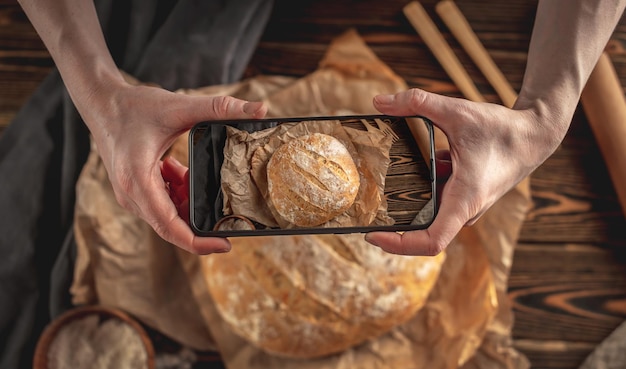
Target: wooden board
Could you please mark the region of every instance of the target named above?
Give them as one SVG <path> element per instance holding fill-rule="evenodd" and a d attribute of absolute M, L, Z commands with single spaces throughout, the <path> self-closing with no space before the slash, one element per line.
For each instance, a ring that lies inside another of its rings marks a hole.
<path fill-rule="evenodd" d="M 0 129 L 9 124 L 21 106 L 50 71 L 53 63 L 38 36 L 15 0 L 0 0 Z"/>

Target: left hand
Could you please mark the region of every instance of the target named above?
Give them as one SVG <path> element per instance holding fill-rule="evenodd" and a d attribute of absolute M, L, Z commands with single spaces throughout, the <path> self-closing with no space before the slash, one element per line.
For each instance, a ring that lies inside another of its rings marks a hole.
<path fill-rule="evenodd" d="M 90 95 L 88 100 L 77 99 L 79 109 L 89 127 L 107 172 L 117 200 L 121 206 L 146 221 L 161 238 L 192 253 L 203 254 L 228 251 L 231 245 L 226 238 L 200 237 L 194 235 L 188 223 L 189 201 L 188 196 L 188 169 L 172 158 L 162 159 L 163 155 L 180 134 L 191 128 L 197 122 L 221 119 L 262 118 L 268 109 L 261 101 L 253 103 L 227 96 L 217 97 L 191 96 L 174 93 L 155 87 L 129 85 L 124 82 L 113 81 Z"/>

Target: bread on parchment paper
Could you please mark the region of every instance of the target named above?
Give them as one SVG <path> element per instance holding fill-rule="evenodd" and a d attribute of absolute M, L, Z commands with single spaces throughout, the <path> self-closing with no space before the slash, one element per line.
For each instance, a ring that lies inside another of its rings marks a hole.
<path fill-rule="evenodd" d="M 343 235 L 271 236 L 233 238 L 231 253 L 209 255 L 203 259 L 204 276 L 218 312 L 233 332 L 265 351 L 276 355 L 295 358 L 315 358 L 343 351 L 387 332 L 394 327 L 407 321 L 423 306 L 438 277 L 444 258 L 444 254 L 434 257 L 414 257 L 389 254 L 365 242 L 362 234 Z"/>
<path fill-rule="evenodd" d="M 357 168 L 347 148 L 337 139 L 329 135 L 320 133 L 312 133 L 294 139 L 280 146 L 272 155 L 267 166 L 268 189 L 270 201 L 278 216 L 287 223 L 301 227 L 310 227 L 319 225 L 328 221 L 347 210 L 353 203 L 358 193 L 360 180 Z"/>

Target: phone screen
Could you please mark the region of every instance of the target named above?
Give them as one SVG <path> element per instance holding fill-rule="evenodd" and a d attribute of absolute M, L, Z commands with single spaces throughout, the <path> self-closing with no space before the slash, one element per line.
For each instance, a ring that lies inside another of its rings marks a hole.
<path fill-rule="evenodd" d="M 436 212 L 436 183 L 434 163 L 434 139 L 432 123 L 425 117 L 398 117 L 381 115 L 338 116 L 201 122 L 192 129 L 189 136 L 190 196 L 190 226 L 197 235 L 227 237 L 287 234 L 356 233 L 375 231 L 403 231 L 426 228 L 434 219 Z"/>

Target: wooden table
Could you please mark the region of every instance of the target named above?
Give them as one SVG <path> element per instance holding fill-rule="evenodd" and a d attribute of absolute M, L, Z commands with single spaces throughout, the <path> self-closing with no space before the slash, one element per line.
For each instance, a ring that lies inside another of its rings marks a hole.
<path fill-rule="evenodd" d="M 514 345 L 529 358 L 534 368 L 576 368 L 593 349 L 626 318 L 626 225 L 604 163 L 583 112 L 580 108 L 575 115 L 569 133 L 557 151 L 532 176 L 531 186 L 534 203 L 523 226 L 511 273 L 509 294 L 515 312 Z M 321 1 L 296 1 L 278 0 L 274 13 L 246 73 L 246 77 L 261 73 L 301 76 L 313 71 L 332 39 L 351 27 L 355 28 L 376 53 L 411 85 L 453 96 L 461 95 L 401 12 L 406 0 L 370 1 L 325 0 Z M 15 0 L 0 0 L 0 126 L 5 126 L 51 68 L 53 63 Z M 458 5 L 493 58 L 517 91 L 521 84 L 537 1 L 457 0 Z M 434 12 L 435 0 L 421 2 L 441 30 L 481 91 L 490 101 L 498 102 L 496 94 Z M 622 18 L 610 42 L 610 55 L 621 79 L 622 86 L 626 86 L 626 18 Z"/>

